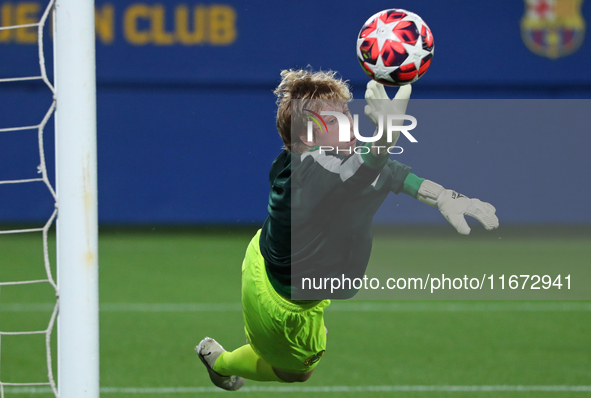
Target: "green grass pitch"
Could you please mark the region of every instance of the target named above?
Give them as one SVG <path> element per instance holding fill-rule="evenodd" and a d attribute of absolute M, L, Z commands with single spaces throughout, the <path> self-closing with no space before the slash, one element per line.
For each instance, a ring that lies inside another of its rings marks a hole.
<path fill-rule="evenodd" d="M 325 319 L 329 331 L 327 351 L 310 381 L 300 384 L 261 383 L 246 381 L 250 389 L 242 397 L 299 396 L 404 397 L 579 397 L 591 395 L 591 302 L 435 301 L 370 302 L 349 301 L 333 303 L 326 311 Z M 100 233 L 100 335 L 102 396 L 111 397 L 151 397 L 218 396 L 194 350 L 195 345 L 207 334 L 231 350 L 245 343 L 240 307 L 240 267 L 244 252 L 254 230 L 223 228 L 189 230 L 156 228 L 143 230 L 107 229 Z M 393 233 L 376 233 L 371 265 L 395 257 L 412 266 L 412 261 L 428 261 L 451 253 L 462 261 L 475 262 L 485 252 L 490 263 L 525 261 L 538 264 L 588 262 L 591 257 L 591 231 L 587 228 L 534 228 L 498 230 L 490 234 L 477 232 L 471 237 L 458 237 L 451 228 L 406 228 Z M 52 302 L 52 292 L 47 285 L 1 287 L 0 292 L 0 331 L 44 329 L 49 318 L 47 304 Z M 1 343 L 0 380 L 7 382 L 44 381 L 46 372 L 43 342 L 40 336 L 3 336 Z M 41 238 L 38 234 L 0 235 L 0 281 L 43 278 Z M 472 391 L 418 390 L 422 386 L 489 386 L 493 391 Z M 47 392 L 28 393 L 8 388 L 6 397 L 52 397 Z M 516 391 L 520 386 L 564 386 L 561 391 Z M 587 386 L 585 391 L 575 391 L 576 386 Z M 401 385 L 411 391 L 396 391 Z"/>

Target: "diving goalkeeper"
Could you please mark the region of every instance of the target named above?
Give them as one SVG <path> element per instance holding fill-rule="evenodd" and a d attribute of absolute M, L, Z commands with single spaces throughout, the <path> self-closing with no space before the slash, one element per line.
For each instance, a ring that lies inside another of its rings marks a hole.
<path fill-rule="evenodd" d="M 242 304 L 247 344 L 229 353 L 213 339 L 206 337 L 196 348 L 198 356 L 206 367 L 213 383 L 224 390 L 238 390 L 247 379 L 259 381 L 302 382 L 310 377 L 326 350 L 327 331 L 324 325 L 323 312 L 330 303 L 329 299 L 294 300 L 296 285 L 292 280 L 303 276 L 311 270 L 321 270 L 323 275 L 351 275 L 364 272 L 369 260 L 372 245 L 371 222 L 379 207 L 390 192 L 406 194 L 438 209 L 460 234 L 468 234 L 471 230 L 463 216 L 475 217 L 488 231 L 499 226 L 493 205 L 472 199 L 412 173 L 410 167 L 390 159 L 384 147 L 395 144 L 399 132 L 388 139 L 386 134 L 360 151 L 352 150 L 358 145 L 351 129 L 349 142 L 339 139 L 339 124 L 334 115 L 323 116 L 323 125 L 314 126 L 312 134 L 306 131 L 307 115 L 330 111 L 339 112 L 352 120 L 346 104 L 353 98 L 348 84 L 335 76 L 335 72 L 312 72 L 305 70 L 283 70 L 281 82 L 274 92 L 277 97 L 277 128 L 286 148 L 273 162 L 270 173 L 270 190 L 267 219 L 249 244 L 242 266 Z M 376 126 L 380 125 L 380 115 L 404 115 L 411 92 L 410 85 L 400 87 L 393 101 L 389 99 L 382 85 L 372 80 L 367 85 L 365 114 Z M 355 295 L 350 290 L 343 299 Z"/>

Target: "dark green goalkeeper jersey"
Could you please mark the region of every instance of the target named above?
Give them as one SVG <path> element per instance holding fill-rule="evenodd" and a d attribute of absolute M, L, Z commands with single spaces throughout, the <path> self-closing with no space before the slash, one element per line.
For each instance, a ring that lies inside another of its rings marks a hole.
<path fill-rule="evenodd" d="M 264 223 L 260 237 L 260 250 L 264 259 L 269 280 L 277 292 L 288 299 L 292 298 L 292 290 L 301 285 L 301 278 L 312 277 L 363 277 L 370 257 L 372 242 L 371 223 L 376 212 L 390 191 L 396 194 L 402 191 L 412 168 L 386 157 L 378 157 L 370 153 L 366 155 L 354 154 L 344 157 L 331 152 L 317 150 L 298 155 L 284 151 L 273 162 L 269 176 L 270 190 L 267 219 Z"/>

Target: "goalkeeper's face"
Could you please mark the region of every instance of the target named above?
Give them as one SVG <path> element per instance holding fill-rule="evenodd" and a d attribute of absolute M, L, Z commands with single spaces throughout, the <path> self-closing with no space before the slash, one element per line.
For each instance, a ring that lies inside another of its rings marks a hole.
<path fill-rule="evenodd" d="M 347 107 L 340 109 L 336 109 L 330 106 L 327 106 L 321 110 L 328 111 L 337 111 L 343 113 L 349 120 L 350 131 L 349 140 L 345 142 L 339 141 L 339 123 L 336 117 L 332 115 L 327 115 L 323 116 L 324 122 L 326 123 L 327 131 L 325 132 L 323 127 L 322 132 L 316 126 L 314 130 L 314 144 L 320 147 L 330 147 L 334 150 L 346 151 L 349 152 L 351 148 L 355 147 L 356 143 L 356 140 L 353 129 L 353 122 L 351 114 Z"/>

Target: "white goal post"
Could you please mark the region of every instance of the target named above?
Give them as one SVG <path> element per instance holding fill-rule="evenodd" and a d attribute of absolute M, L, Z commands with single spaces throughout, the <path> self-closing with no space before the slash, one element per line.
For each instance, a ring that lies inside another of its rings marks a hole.
<path fill-rule="evenodd" d="M 99 396 L 98 239 L 97 198 L 95 30 L 94 25 L 94 0 L 56 0 L 54 15 L 54 70 L 57 105 L 55 118 L 56 132 L 56 189 L 58 206 L 57 233 L 57 281 L 59 292 L 58 340 L 58 389 L 60 398 L 94 398 Z"/>

